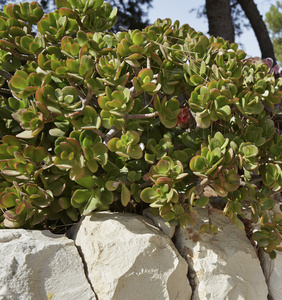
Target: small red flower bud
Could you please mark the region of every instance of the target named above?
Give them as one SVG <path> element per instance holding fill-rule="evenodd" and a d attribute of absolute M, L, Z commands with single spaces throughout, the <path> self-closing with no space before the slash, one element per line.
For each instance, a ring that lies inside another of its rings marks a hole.
<path fill-rule="evenodd" d="M 184 127 L 188 128 L 189 126 L 189 112 L 188 107 L 183 107 L 182 109 L 181 107 L 178 117 L 178 126 L 180 127 Z"/>

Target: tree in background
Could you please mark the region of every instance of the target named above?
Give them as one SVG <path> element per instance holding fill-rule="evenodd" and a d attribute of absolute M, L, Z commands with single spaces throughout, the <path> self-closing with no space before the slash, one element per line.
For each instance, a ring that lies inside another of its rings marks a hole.
<path fill-rule="evenodd" d="M 275 66 L 276 62 L 276 57 L 275 57 L 273 45 L 271 40 L 265 23 L 257 7 L 257 6 L 253 0 L 238 0 L 237 2 L 239 3 L 250 23 L 258 41 L 261 52 L 261 57 L 264 58 L 268 58 L 268 57 L 273 59 L 273 63 Z"/>
<path fill-rule="evenodd" d="M 243 33 L 243 27 L 252 27 L 257 38 L 262 55 L 260 56 L 263 58 L 271 57 L 275 65 L 276 63 L 276 59 L 272 43 L 266 26 L 254 0 L 206 0 L 206 4 L 198 9 L 198 16 L 203 17 L 201 16 L 207 15 L 209 26 L 209 34 L 211 35 L 223 37 L 231 42 L 235 42 L 235 37 Z"/>
<path fill-rule="evenodd" d="M 227 40 L 231 43 L 235 41 L 233 21 L 231 15 L 231 11 L 230 0 L 206 0 L 206 14 L 208 19 L 209 27 L 209 34 L 216 37 L 218 36 L 222 37 Z"/>
<path fill-rule="evenodd" d="M 147 18 L 147 13 L 148 9 L 153 6 L 151 4 L 152 0 L 129 0 L 125 1 L 121 0 L 109 0 L 108 2 L 113 6 L 118 8 L 119 14 L 118 12 L 117 22 L 113 28 L 114 31 L 119 31 L 121 26 L 127 29 L 132 28 L 138 29 L 142 29 L 149 25 L 149 21 Z"/>
<path fill-rule="evenodd" d="M 282 10 L 282 2 L 277 0 L 276 5 L 271 6 L 269 11 L 266 15 L 266 22 L 270 31 L 272 38 L 272 40 L 274 47 L 275 54 L 279 62 L 282 63 Z"/>

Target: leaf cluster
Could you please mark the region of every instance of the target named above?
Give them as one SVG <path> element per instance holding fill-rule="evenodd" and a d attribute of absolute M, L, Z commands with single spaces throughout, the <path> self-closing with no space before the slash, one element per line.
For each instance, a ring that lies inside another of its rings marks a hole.
<path fill-rule="evenodd" d="M 0 222 L 2 228 L 56 228 L 78 221 L 80 217 L 96 210 L 118 209 L 139 212 L 147 205 L 171 224 L 194 224 L 195 207 L 206 207 L 209 215 L 209 224 L 202 225 L 201 232 L 209 231 L 214 234 L 217 230 L 211 219 L 213 197 L 205 192 L 207 187 L 225 202 L 224 212 L 231 222 L 244 229 L 245 209 L 251 209 L 252 222 L 261 222 L 261 230 L 253 237 L 273 258 L 280 249 L 282 226 L 281 214 L 270 215 L 275 205 L 274 196 L 281 193 L 282 185 L 281 137 L 279 129 L 273 118 L 282 96 L 282 80 L 273 76 L 266 61 L 245 59 L 246 54 L 237 45 L 213 36 L 209 38 L 185 24 L 181 26 L 177 20 L 173 25 L 170 19 L 158 20 L 152 25 L 145 28 L 114 33 L 110 31 L 116 20 L 117 10 L 101 0 L 57 0 L 57 10 L 44 15 L 39 3 L 8 4 L 0 15 L 0 75 L 1 81 L 0 118 Z M 34 34 L 31 27 L 36 24 L 39 32 Z"/>

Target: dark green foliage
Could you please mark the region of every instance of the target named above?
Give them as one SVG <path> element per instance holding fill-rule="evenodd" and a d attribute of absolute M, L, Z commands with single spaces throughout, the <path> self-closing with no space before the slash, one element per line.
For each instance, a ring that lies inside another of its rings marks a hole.
<path fill-rule="evenodd" d="M 224 214 L 240 228 L 244 228 L 244 208 L 250 209 L 253 223 L 260 220 L 262 227 L 253 237 L 273 257 L 280 248 L 282 225 L 281 213 L 272 213 L 275 204 L 274 195 L 280 193 L 282 187 L 281 136 L 273 117 L 282 95 L 282 81 L 273 77 L 267 64 L 260 60 L 245 60 L 246 54 L 236 45 L 219 38 L 207 37 L 187 25 L 179 26 L 179 21 L 172 24 L 170 19 L 160 20 L 142 30 L 113 33 L 107 31 L 116 23 L 116 10 L 103 1 L 57 0 L 58 10 L 44 15 L 38 3 L 5 6 L 0 18 L 1 79 L 0 138 L 0 220 L 2 228 L 55 228 L 76 222 L 82 216 L 96 210 L 118 209 L 140 211 L 145 203 L 169 223 L 183 226 L 194 223 L 195 207 L 206 207 L 211 214 L 210 197 L 204 193 L 207 185 L 226 203 Z M 211 222 L 201 227 L 201 232 L 209 231 L 214 234 L 218 230 Z M 35 37 L 30 24 L 37 24 L 38 32 Z"/>
<path fill-rule="evenodd" d="M 281 1 L 276 1 L 276 5 L 272 5 L 270 8 L 269 12 L 266 13 L 266 20 L 265 20 L 267 24 L 271 34 L 275 53 L 277 59 L 281 64 L 282 60 L 282 56 L 281 54 L 282 48 L 282 15 L 281 8 L 282 10 L 282 5 Z"/>

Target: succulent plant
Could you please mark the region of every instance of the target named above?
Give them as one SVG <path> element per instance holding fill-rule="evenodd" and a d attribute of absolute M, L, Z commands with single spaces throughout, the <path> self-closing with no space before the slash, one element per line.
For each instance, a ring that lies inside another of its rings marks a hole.
<path fill-rule="evenodd" d="M 231 100 L 227 97 L 221 93 L 219 89 L 213 87 L 213 82 L 207 86 L 198 86 L 192 93 L 189 103 L 192 113 L 193 111 L 196 115 L 195 119 L 200 128 L 206 128 L 210 127 L 212 121 L 216 121 L 220 119 L 226 121 L 228 121 L 231 117 L 231 111 L 230 104 L 235 100 Z"/>
<path fill-rule="evenodd" d="M 229 139 L 224 137 L 220 132 L 217 132 L 212 139 L 209 135 L 209 143 L 203 143 L 201 147 L 200 153 L 192 158 L 190 162 L 190 168 L 194 173 L 195 175 L 214 179 L 220 174 L 218 174 L 222 168 L 229 168 L 232 163 L 233 159 L 233 153 L 232 148 L 228 147 Z"/>
<path fill-rule="evenodd" d="M 4 191 L 1 192 L 1 197 L 0 208 L 5 209 L 4 216 L 4 226 L 12 228 L 24 226 L 26 223 L 30 223 L 31 225 L 35 225 L 44 221 L 47 217 L 49 208 L 51 204 L 52 198 L 49 193 L 33 183 L 27 183 L 20 187 L 15 181 L 13 187 L 6 187 Z"/>
<path fill-rule="evenodd" d="M 170 19 L 158 20 L 142 30 L 130 30 L 114 33 L 110 31 L 117 18 L 117 9 L 102 0 L 56 0 L 57 9 L 45 15 L 38 2 L 5 5 L 0 17 L 0 87 L 7 91 L 0 98 L 0 228 L 49 228 L 55 231 L 79 220 L 81 216 L 96 210 L 117 210 L 141 213 L 144 207 L 148 206 L 170 224 L 184 226 L 188 223 L 193 224 L 197 207 L 206 207 L 210 222 L 202 225 L 200 232 L 217 233 L 217 227 L 212 222 L 213 197 L 207 197 L 204 190 L 208 187 L 226 203 L 223 213 L 242 230 L 248 222 L 260 222 L 261 228 L 252 235 L 256 243 L 274 258 L 276 250 L 281 251 L 281 213 L 273 212 L 276 201 L 274 196 L 282 191 L 281 155 L 282 141 L 279 121 L 281 116 L 282 79 L 274 74 L 268 61 L 255 58 L 245 59 L 246 53 L 235 43 L 231 44 L 222 38 L 208 37 L 185 24 L 181 26 L 178 21 L 172 23 Z M 251 207 L 251 218 L 244 214 L 243 207 Z M 34 25 L 38 28 L 37 34 L 32 30 Z"/>
<path fill-rule="evenodd" d="M 18 148 L 13 140 L 13 136 L 6 136 L 2 139 L 9 142 L 13 142 L 13 145 L 6 148 L 6 153 L 0 153 L 0 165 L 1 175 L 9 182 L 21 182 L 28 181 L 26 182 L 35 181 L 40 175 L 40 174 L 52 164 L 52 160 L 51 156 L 45 148 L 41 147 L 35 147 L 31 145 L 27 146 L 20 152 L 20 149 L 16 150 Z M 5 146 L 8 144 L 4 143 L 1 148 L 1 152 L 4 152 Z M 13 156 L 9 158 L 4 158 L 10 155 L 8 154 L 12 154 Z"/>
<path fill-rule="evenodd" d="M 161 84 L 156 82 L 158 81 L 155 78 L 154 80 L 154 75 L 152 70 L 147 68 L 143 68 L 139 73 L 138 76 L 133 78 L 133 84 L 136 91 L 137 92 L 146 92 L 150 95 L 154 95 L 155 94 L 160 90 L 161 86 Z"/>
<path fill-rule="evenodd" d="M 68 115 L 67 114 L 73 111 L 81 106 L 81 102 L 78 96 L 76 89 L 70 86 L 66 86 L 61 89 L 60 88 L 54 89 L 51 85 L 47 84 L 40 88 L 36 90 L 36 100 L 44 105 L 39 105 L 39 107 L 46 107 L 49 112 L 58 115 L 64 114 Z"/>
<path fill-rule="evenodd" d="M 132 110 L 134 103 L 133 99 L 131 97 L 129 89 L 125 88 L 121 88 L 120 90 L 116 90 L 112 92 L 108 86 L 106 89 L 106 93 L 104 96 L 100 96 L 98 100 L 99 105 L 102 110 L 101 113 L 102 120 L 102 124 L 105 128 L 110 129 L 114 125 L 117 129 L 121 129 L 125 121 L 124 120 L 125 114 L 130 112 Z"/>
<path fill-rule="evenodd" d="M 168 128 L 172 128 L 175 127 L 178 121 L 179 109 L 179 102 L 178 100 L 174 98 L 167 100 L 165 96 L 161 101 L 158 96 L 157 94 L 154 100 L 154 105 L 155 109 L 158 113 L 159 114 L 160 120 L 164 126 Z"/>
<path fill-rule="evenodd" d="M 131 158 L 136 159 L 140 159 L 143 155 L 142 149 L 138 143 L 140 139 L 139 135 L 137 132 L 133 131 L 127 131 L 126 133 L 122 135 L 120 139 L 116 137 L 112 138 L 108 143 L 108 147 L 110 151 L 114 152 L 118 155 L 127 159 Z"/>

